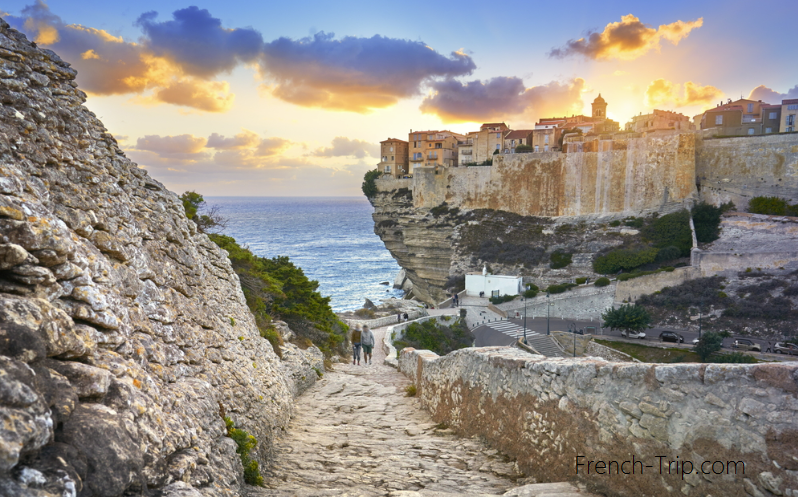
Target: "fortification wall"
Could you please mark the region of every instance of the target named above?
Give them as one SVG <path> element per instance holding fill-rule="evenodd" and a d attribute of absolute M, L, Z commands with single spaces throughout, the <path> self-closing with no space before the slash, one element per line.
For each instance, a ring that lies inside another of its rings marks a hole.
<path fill-rule="evenodd" d="M 697 180 L 700 186 L 700 197 L 706 201 L 717 205 L 731 201 L 741 210 L 746 209 L 750 198 L 757 196 L 775 196 L 798 201 L 798 133 L 730 138 L 697 138 L 695 162 Z"/>
<path fill-rule="evenodd" d="M 701 276 L 697 268 L 691 267 L 676 268 L 671 272 L 661 272 L 624 281 L 617 281 L 615 298 L 616 302 L 626 301 L 633 302 L 642 295 L 651 294 L 666 287 L 676 286 L 690 280 Z"/>
<path fill-rule="evenodd" d="M 594 358 L 554 360 L 531 355 L 514 348 L 461 349 L 442 358 L 429 351 L 403 350 L 399 360 L 400 370 L 415 382 L 418 397 L 437 422 L 445 422 L 463 436 L 482 436 L 497 449 L 517 459 L 519 466 L 538 481 L 577 480 L 606 495 L 637 497 L 641 495 L 789 495 L 798 489 L 798 364 L 737 365 L 613 363 Z"/>
<path fill-rule="evenodd" d="M 414 169 L 413 188 L 414 207 L 432 208 L 445 202 L 452 206 L 471 209 L 483 208 L 508 211 L 527 216 L 573 216 L 596 215 L 626 212 L 631 213 L 660 209 L 669 204 L 691 198 L 695 195 L 694 154 L 695 140 L 693 132 L 625 139 L 618 137 L 606 140 L 597 139 L 567 144 L 568 153 L 553 152 L 526 154 L 496 155 L 492 166 L 440 168 L 428 167 Z"/>

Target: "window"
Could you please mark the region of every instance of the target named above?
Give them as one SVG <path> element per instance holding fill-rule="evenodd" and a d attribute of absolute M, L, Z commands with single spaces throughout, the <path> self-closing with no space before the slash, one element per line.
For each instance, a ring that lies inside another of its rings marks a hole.
<path fill-rule="evenodd" d="M 539 146 L 536 145 L 534 148 L 535 148 L 535 152 L 539 152 Z"/>
<path fill-rule="evenodd" d="M 769 118 L 770 120 L 774 120 L 777 119 L 777 113 L 775 112 L 770 112 L 769 114 Z"/>
<path fill-rule="evenodd" d="M 391 156 L 391 161 L 394 161 L 395 160 L 395 156 Z"/>
<path fill-rule="evenodd" d="M 769 127 L 765 129 L 765 133 L 772 133 L 772 128 L 769 128 Z"/>
<path fill-rule="evenodd" d="M 798 104 L 791 104 L 787 106 L 787 110 L 798 110 Z"/>
<path fill-rule="evenodd" d="M 548 134 L 544 136 L 544 144 L 548 144 L 549 142 L 549 136 Z"/>
<path fill-rule="evenodd" d="M 428 135 L 427 138 L 427 140 L 432 140 L 434 139 L 434 135 Z"/>
<path fill-rule="evenodd" d="M 390 148 L 390 152 L 393 152 L 394 150 L 392 145 Z"/>
<path fill-rule="evenodd" d="M 385 166 L 384 172 L 386 173 L 390 173 L 391 171 L 391 166 Z"/>
<path fill-rule="evenodd" d="M 499 139 L 501 138 L 501 133 L 496 133 L 496 138 Z"/>
<path fill-rule="evenodd" d="M 496 144 L 496 150 L 500 150 L 500 144 Z"/>
<path fill-rule="evenodd" d="M 548 145 L 544 145 L 544 152 L 548 152 L 549 151 L 549 147 Z"/>
<path fill-rule="evenodd" d="M 747 106 L 747 111 L 748 113 L 752 113 L 753 111 L 754 104 L 750 103 Z"/>
<path fill-rule="evenodd" d="M 723 116 L 721 115 L 716 115 L 715 118 L 715 124 L 718 125 L 722 125 L 723 123 Z"/>
<path fill-rule="evenodd" d="M 383 156 L 382 159 L 383 162 L 387 162 L 387 156 Z"/>
<path fill-rule="evenodd" d="M 795 123 L 795 115 L 793 114 L 789 115 L 788 115 L 786 119 L 786 124 L 789 125 L 794 125 Z"/>
<path fill-rule="evenodd" d="M 442 144 L 440 143 L 436 143 L 435 146 L 435 148 L 440 149 L 442 148 Z"/>
<path fill-rule="evenodd" d="M 754 135 L 755 133 L 755 132 L 754 128 L 749 128 L 748 131 L 748 135 Z"/>

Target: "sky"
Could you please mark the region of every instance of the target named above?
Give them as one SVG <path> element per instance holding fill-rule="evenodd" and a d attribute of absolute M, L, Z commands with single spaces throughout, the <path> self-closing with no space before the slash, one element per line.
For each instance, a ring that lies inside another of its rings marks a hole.
<path fill-rule="evenodd" d="M 461 133 L 478 130 L 482 122 L 504 121 L 513 129 L 530 129 L 539 118 L 592 112 L 589 104 L 600 94 L 608 102 L 607 116 L 623 125 L 634 115 L 657 109 L 677 111 L 691 117 L 727 99 L 751 98 L 777 104 L 783 98 L 798 98 L 798 71 L 794 39 L 795 0 L 629 2 L 625 1 L 507 2 L 435 2 L 313 1 L 273 2 L 228 0 L 224 2 L 171 0 L 127 2 L 52 0 L 48 2 L 3 0 L 0 16 L 40 46 L 54 51 L 78 71 L 77 83 L 88 96 L 86 104 L 104 123 L 126 155 L 175 192 L 194 190 L 206 196 L 359 196 L 363 175 L 379 163 L 379 142 L 390 137 L 406 140 L 410 130 L 449 130 Z"/>

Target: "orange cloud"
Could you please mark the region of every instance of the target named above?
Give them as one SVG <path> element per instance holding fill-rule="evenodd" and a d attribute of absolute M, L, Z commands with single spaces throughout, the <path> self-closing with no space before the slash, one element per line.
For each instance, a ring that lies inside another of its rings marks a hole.
<path fill-rule="evenodd" d="M 614 22 L 607 25 L 601 33 L 591 32 L 587 37 L 568 41 L 563 47 L 551 49 L 549 57 L 563 58 L 573 55 L 581 55 L 590 59 L 601 60 L 613 59 L 632 60 L 640 57 L 652 50 L 659 50 L 662 39 L 666 40 L 676 45 L 683 39 L 687 37 L 692 30 L 703 26 L 703 17 L 693 21 L 684 22 L 680 20 L 666 25 L 661 25 L 656 29 L 643 23 L 631 13 L 622 17 L 620 22 Z"/>
<path fill-rule="evenodd" d="M 683 107 L 697 105 L 707 105 L 723 97 L 723 92 L 717 88 L 710 85 L 702 86 L 690 81 L 684 83 L 684 96 L 680 95 L 681 86 L 665 79 L 661 78 L 650 83 L 645 93 L 646 97 L 646 105 L 650 107 Z"/>

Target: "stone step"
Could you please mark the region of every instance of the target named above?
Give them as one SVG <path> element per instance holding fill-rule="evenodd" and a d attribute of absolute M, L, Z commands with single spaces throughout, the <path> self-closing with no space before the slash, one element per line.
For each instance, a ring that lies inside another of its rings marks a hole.
<path fill-rule="evenodd" d="M 249 497 L 286 497 L 290 496 L 303 497 L 323 497 L 332 496 L 347 497 L 380 495 L 390 497 L 479 497 L 496 496 L 496 494 L 489 494 L 478 491 L 472 492 L 469 488 L 465 488 L 455 493 L 430 490 L 419 490 L 415 491 L 401 490 L 386 491 L 380 489 L 361 486 L 350 490 L 334 489 L 325 489 L 317 487 L 300 487 L 276 489 L 266 489 L 250 487 Z M 514 488 L 500 495 L 504 497 L 598 497 L 583 488 L 567 482 L 531 484 Z"/>

